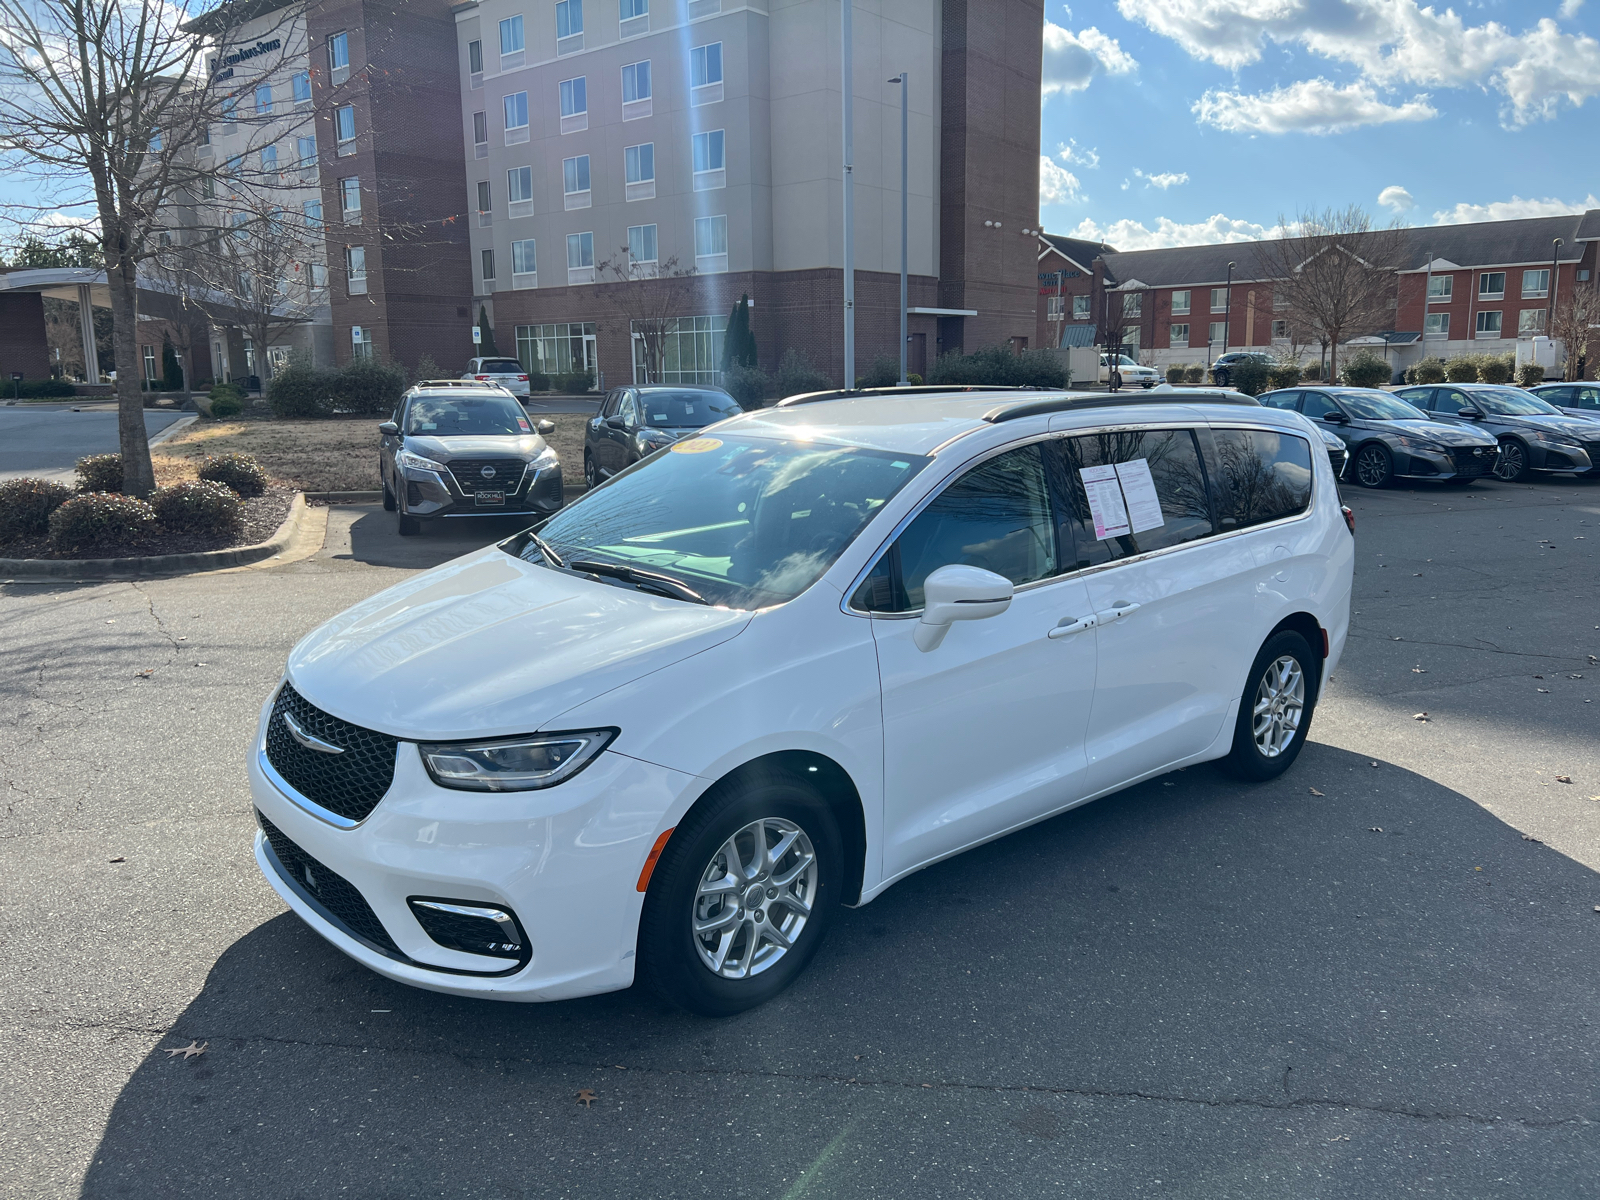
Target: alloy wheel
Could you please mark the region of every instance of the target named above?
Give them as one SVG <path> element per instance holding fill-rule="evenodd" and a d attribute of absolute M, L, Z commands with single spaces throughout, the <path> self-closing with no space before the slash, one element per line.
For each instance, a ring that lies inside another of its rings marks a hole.
<path fill-rule="evenodd" d="M 1305 702 L 1305 677 L 1299 662 L 1292 656 L 1285 655 L 1277 658 L 1265 671 L 1258 685 L 1253 708 L 1253 735 L 1257 749 L 1264 758 L 1275 758 L 1289 748 L 1299 730 Z"/>
<path fill-rule="evenodd" d="M 1527 455 L 1521 443 L 1509 438 L 1500 443 L 1499 452 L 1493 467 L 1494 474 L 1503 481 L 1514 482 L 1520 479 L 1527 471 Z"/>
<path fill-rule="evenodd" d="M 1379 487 L 1388 481 L 1392 469 L 1388 453 L 1381 446 L 1369 445 L 1361 450 L 1356 460 L 1356 479 L 1363 487 L 1374 488 Z"/>
<path fill-rule="evenodd" d="M 764 817 L 742 827 L 726 840 L 702 871 L 690 915 L 695 948 L 703 966 L 724 979 L 744 979 L 761 973 L 780 961 L 794 946 L 810 918 L 817 897 L 819 878 L 817 855 L 809 837 L 800 826 L 784 818 Z"/>
<path fill-rule="evenodd" d="M 591 490 L 598 486 L 598 481 L 597 469 L 592 455 L 586 452 L 584 459 L 584 474 L 586 490 Z"/>

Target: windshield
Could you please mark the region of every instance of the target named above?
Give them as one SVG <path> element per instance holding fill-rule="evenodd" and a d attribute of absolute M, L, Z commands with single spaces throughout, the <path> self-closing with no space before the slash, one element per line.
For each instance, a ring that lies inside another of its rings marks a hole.
<path fill-rule="evenodd" d="M 639 393 L 639 404 L 646 425 L 660 427 L 700 427 L 737 415 L 743 411 L 732 397 L 718 392 L 702 391 L 648 391 Z"/>
<path fill-rule="evenodd" d="M 1472 406 L 1482 412 L 1498 415 L 1560 415 L 1559 410 L 1548 402 L 1520 391 L 1508 388 L 1481 388 L 1466 393 Z"/>
<path fill-rule="evenodd" d="M 1337 399 L 1351 414 L 1360 419 L 1392 421 L 1407 420 L 1427 420 L 1425 414 L 1412 404 L 1387 392 L 1375 390 L 1343 391 L 1337 393 Z"/>
<path fill-rule="evenodd" d="M 524 435 L 533 432 L 519 404 L 507 395 L 476 395 L 470 396 L 442 395 L 415 397 L 408 407 L 405 433 L 414 436 L 494 435 Z"/>
<path fill-rule="evenodd" d="M 486 374 L 521 374 L 523 369 L 517 360 L 505 359 L 481 360 L 477 373 Z"/>
<path fill-rule="evenodd" d="M 915 455 L 728 436 L 695 438 L 635 465 L 551 517 L 536 531 L 564 560 L 585 559 L 633 566 L 673 576 L 715 603 L 748 610 L 782 603 L 800 594 L 831 564 L 885 502 L 930 461 Z M 529 562 L 546 563 L 539 549 L 523 534 L 501 546 Z"/>

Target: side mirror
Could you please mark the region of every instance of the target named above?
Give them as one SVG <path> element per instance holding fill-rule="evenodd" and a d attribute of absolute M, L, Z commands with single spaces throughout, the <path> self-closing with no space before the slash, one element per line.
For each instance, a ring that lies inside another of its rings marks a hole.
<path fill-rule="evenodd" d="M 382 423 L 378 426 L 380 433 L 386 436 L 393 436 L 399 434 L 399 427 L 394 421 L 387 421 Z"/>
<path fill-rule="evenodd" d="M 1346 415 L 1338 411 L 1334 411 L 1324 415 L 1321 419 L 1326 423 L 1337 424 L 1347 424 L 1348 422 Z"/>
<path fill-rule="evenodd" d="M 607 426 L 613 429 L 622 430 L 626 428 L 626 424 L 622 415 L 613 415 L 604 419 Z"/>
<path fill-rule="evenodd" d="M 1483 415 L 1478 409 L 1467 407 L 1460 408 L 1456 415 L 1464 419 L 1479 420 L 1483 419 Z"/>
<path fill-rule="evenodd" d="M 535 424 L 536 431 L 541 435 L 548 435 L 554 433 L 556 429 L 555 423 L 547 419 L 541 419 Z"/>
<path fill-rule="evenodd" d="M 914 640 L 919 649 L 930 652 L 941 644 L 952 623 L 959 620 L 977 620 L 999 615 L 1008 609 L 1014 593 L 1013 583 L 993 572 L 970 565 L 953 564 L 937 569 L 928 576 L 924 584 L 925 599 L 923 615 L 914 632 Z"/>

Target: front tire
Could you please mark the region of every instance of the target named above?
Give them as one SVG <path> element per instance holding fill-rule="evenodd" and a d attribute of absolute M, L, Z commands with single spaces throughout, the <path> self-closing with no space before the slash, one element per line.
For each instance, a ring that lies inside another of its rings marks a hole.
<path fill-rule="evenodd" d="M 592 490 L 598 486 L 599 480 L 597 468 L 593 456 L 590 452 L 585 451 L 583 469 L 586 490 Z"/>
<path fill-rule="evenodd" d="M 419 519 L 408 515 L 401 511 L 398 516 L 397 527 L 399 535 L 403 537 L 417 536 L 421 531 L 421 523 Z"/>
<path fill-rule="evenodd" d="M 1315 707 L 1320 679 L 1321 661 L 1302 634 L 1284 629 L 1267 640 L 1252 664 L 1241 699 L 1232 749 L 1221 765 L 1236 778 L 1258 782 L 1278 777 L 1294 763 L 1305 741 Z"/>
<path fill-rule="evenodd" d="M 385 511 L 393 512 L 397 510 L 398 506 L 395 495 L 387 481 L 385 480 L 382 487 L 383 507 Z"/>
<path fill-rule="evenodd" d="M 1507 437 L 1500 440 L 1499 451 L 1493 469 L 1495 476 L 1502 481 L 1514 483 L 1524 480 L 1529 472 L 1527 448 L 1515 438 Z"/>
<path fill-rule="evenodd" d="M 837 821 L 827 801 L 805 783 L 781 772 L 763 772 L 720 784 L 698 803 L 672 835 L 652 874 L 640 921 L 638 955 L 640 980 L 672 1003 L 703 1016 L 724 1017 L 761 1005 L 785 989 L 804 969 L 823 940 L 838 907 L 842 885 L 843 849 Z"/>
<path fill-rule="evenodd" d="M 1377 443 L 1370 443 L 1361 448 L 1356 455 L 1351 473 L 1355 482 L 1360 486 L 1371 489 L 1383 488 L 1393 479 L 1393 459 L 1388 449 Z"/>

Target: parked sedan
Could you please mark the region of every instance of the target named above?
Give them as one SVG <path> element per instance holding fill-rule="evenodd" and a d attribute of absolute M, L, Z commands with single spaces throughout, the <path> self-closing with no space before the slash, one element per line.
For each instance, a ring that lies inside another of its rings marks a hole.
<path fill-rule="evenodd" d="M 1123 386 L 1140 386 L 1151 389 L 1161 382 L 1161 374 L 1153 368 L 1141 365 L 1124 353 L 1118 356 L 1116 370 L 1120 375 Z M 1099 361 L 1099 383 L 1110 383 L 1111 355 L 1101 353 Z"/>
<path fill-rule="evenodd" d="M 1262 394 L 1260 401 L 1268 407 L 1297 410 L 1337 435 L 1350 450 L 1347 475 L 1361 487 L 1380 488 L 1396 477 L 1467 483 L 1491 473 L 1496 460 L 1496 439 L 1471 428 L 1444 428 L 1413 405 L 1381 390 L 1344 387 L 1289 388 Z"/>
<path fill-rule="evenodd" d="M 1493 473 L 1509 483 L 1524 479 L 1531 471 L 1570 472 L 1580 474 L 1600 473 L 1600 422 L 1568 415 L 1546 401 L 1514 387 L 1482 384 L 1445 384 L 1405 388 L 1394 393 L 1427 412 L 1435 422 L 1477 429 L 1498 439 L 1499 452 Z"/>
<path fill-rule="evenodd" d="M 531 395 L 528 374 L 517 358 L 483 357 L 469 360 L 466 371 L 461 378 L 465 380 L 497 384 L 515 395 L 525 398 Z"/>
<path fill-rule="evenodd" d="M 652 453 L 698 432 L 704 427 L 744 411 L 730 395 L 720 389 L 660 386 L 631 386 L 610 390 L 596 416 L 589 421 L 585 432 L 584 475 L 590 489 Z"/>
<path fill-rule="evenodd" d="M 1529 394 L 1536 396 L 1571 416 L 1600 419 L 1600 384 L 1589 382 L 1572 383 L 1551 383 L 1529 389 Z"/>
<path fill-rule="evenodd" d="M 1217 385 L 1226 387 L 1231 385 L 1232 368 L 1241 364 L 1249 363 L 1267 366 L 1273 366 L 1277 360 L 1270 354 L 1257 351 L 1236 351 L 1219 356 L 1212 364 L 1212 376 Z"/>
<path fill-rule="evenodd" d="M 543 439 L 556 428 L 552 421 L 539 420 L 536 427 L 514 397 L 495 387 L 470 388 L 452 387 L 414 387 L 405 394 L 393 420 L 380 425 L 380 472 L 385 510 L 397 512 L 399 533 L 405 537 L 419 533 L 421 520 L 493 516 L 518 513 L 546 516 L 562 507 L 562 472 L 556 452 Z"/>

